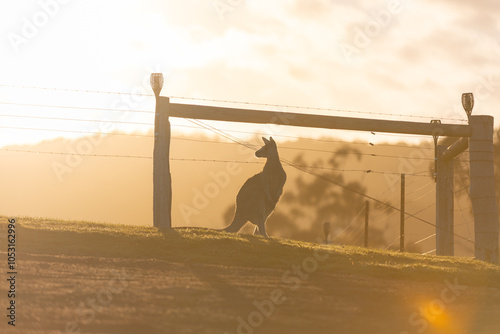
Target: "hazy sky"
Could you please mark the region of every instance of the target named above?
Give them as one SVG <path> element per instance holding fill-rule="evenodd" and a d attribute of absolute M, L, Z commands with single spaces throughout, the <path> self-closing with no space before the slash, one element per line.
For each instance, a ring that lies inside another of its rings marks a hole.
<path fill-rule="evenodd" d="M 493 0 L 474 1 L 458 0 L 400 0 L 380 1 L 345 0 L 341 1 L 313 0 L 240 1 L 234 0 L 161 0 L 21 0 L 0 3 L 0 85 L 32 86 L 152 94 L 148 82 L 150 72 L 164 72 L 165 85 L 161 95 L 328 108 L 365 112 L 359 113 L 328 111 L 322 113 L 358 117 L 378 117 L 429 122 L 431 118 L 441 118 L 445 122 L 457 122 L 465 116 L 460 104 L 461 92 L 475 92 L 476 106 L 473 113 L 500 116 L 500 2 Z M 153 114 L 94 110 L 47 108 L 15 105 L 6 103 L 153 111 L 154 99 L 150 97 L 12 88 L 0 86 L 0 114 L 59 118 L 106 119 L 125 122 L 153 123 Z M 82 131 L 149 130 L 149 126 L 116 124 L 104 130 L 98 123 L 7 117 L 1 116 L 0 145 L 33 142 L 65 134 L 59 132 L 7 129 L 13 127 Z M 367 138 L 366 134 L 355 132 L 293 130 L 293 133 L 310 136 L 325 134 L 337 136 Z M 272 110 L 312 112 L 288 107 L 271 107 Z M 405 116 L 376 115 L 376 113 L 391 113 Z M 222 124 L 222 128 L 235 128 L 234 124 Z M 254 131 L 259 127 L 238 126 Z M 174 125 L 187 123 L 175 120 Z"/>

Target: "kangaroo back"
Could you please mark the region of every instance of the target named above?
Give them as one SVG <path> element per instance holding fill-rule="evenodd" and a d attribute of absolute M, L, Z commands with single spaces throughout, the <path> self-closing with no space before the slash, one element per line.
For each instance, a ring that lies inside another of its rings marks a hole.
<path fill-rule="evenodd" d="M 260 234 L 267 237 L 265 223 L 268 217 L 273 211 L 282 194 L 284 185 L 286 181 L 286 174 L 281 164 L 278 153 L 276 144 L 271 136 L 270 140 L 263 138 L 265 145 L 255 153 L 256 157 L 267 158 L 263 171 L 249 178 L 243 185 L 236 198 L 236 208 L 234 217 L 232 223 L 224 230 L 228 232 L 237 232 L 249 221 L 256 225 Z"/>

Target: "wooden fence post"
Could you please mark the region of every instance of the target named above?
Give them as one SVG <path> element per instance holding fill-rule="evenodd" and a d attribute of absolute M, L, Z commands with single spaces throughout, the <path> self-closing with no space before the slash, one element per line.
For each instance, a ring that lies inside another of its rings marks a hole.
<path fill-rule="evenodd" d="M 470 116 L 470 125 L 472 129 L 469 146 L 470 164 L 470 194 L 474 216 L 475 240 L 475 255 L 476 259 L 493 263 L 498 263 L 499 257 L 499 220 L 495 189 L 493 150 L 494 118 L 490 116 Z"/>
<path fill-rule="evenodd" d="M 400 252 L 404 252 L 405 244 L 405 174 L 401 174 L 401 201 L 400 206 L 401 204 L 400 213 Z"/>
<path fill-rule="evenodd" d="M 365 212 L 365 218 L 364 243 L 364 247 L 366 248 L 368 247 L 368 243 L 369 225 L 369 215 L 370 205 L 369 201 L 366 201 Z"/>
<path fill-rule="evenodd" d="M 453 157 L 450 159 L 445 159 L 442 154 L 447 150 L 447 146 L 439 145 L 437 148 L 437 157 L 436 202 L 436 255 L 449 256 L 454 256 L 454 171 L 454 166 Z"/>
<path fill-rule="evenodd" d="M 155 93 L 156 103 L 154 138 L 153 167 L 153 212 L 154 226 L 158 228 L 165 229 L 171 228 L 171 212 L 172 196 L 171 179 L 169 159 L 171 129 L 169 119 L 169 98 L 159 96 L 163 82 L 163 78 L 161 74 L 151 74 L 151 84 Z"/>

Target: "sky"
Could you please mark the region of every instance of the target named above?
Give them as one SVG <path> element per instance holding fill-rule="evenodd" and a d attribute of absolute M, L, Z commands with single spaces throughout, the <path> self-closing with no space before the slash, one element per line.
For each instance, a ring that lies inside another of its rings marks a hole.
<path fill-rule="evenodd" d="M 0 10 L 0 146 L 33 143 L 61 136 L 76 137 L 86 132 L 146 132 L 152 129 L 154 102 L 148 78 L 152 72 L 162 72 L 166 80 L 161 95 L 172 97 L 175 102 L 259 108 L 278 111 L 320 113 L 330 115 L 428 122 L 432 119 L 441 119 L 443 123 L 463 123 L 466 118 L 460 102 L 461 93 L 473 92 L 475 96 L 474 114 L 488 114 L 500 119 L 500 4 L 494 0 L 391 0 L 387 1 L 361 0 L 278 0 L 274 1 L 214 0 L 84 0 L 2 1 Z M 271 131 L 254 125 L 213 123 L 218 128 L 272 133 L 279 132 L 309 137 L 332 136 L 353 140 L 382 141 L 423 139 L 410 136 L 393 136 L 347 131 L 275 128 Z M 189 133 L 187 120 L 173 119 L 174 131 Z M 220 100 L 272 105 L 266 106 L 190 99 Z M 295 106 L 325 109 L 321 110 L 302 109 Z M 56 118 L 89 120 L 79 121 L 61 120 Z"/>

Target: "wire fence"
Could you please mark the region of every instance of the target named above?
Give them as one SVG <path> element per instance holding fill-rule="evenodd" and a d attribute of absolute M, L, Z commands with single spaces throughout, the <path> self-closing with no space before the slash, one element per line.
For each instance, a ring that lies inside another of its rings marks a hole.
<path fill-rule="evenodd" d="M 220 99 L 213 99 L 196 97 L 174 96 L 169 97 L 173 99 L 190 100 L 208 102 L 233 104 L 255 106 L 281 108 L 318 111 L 339 112 L 370 115 L 379 116 L 386 116 L 410 118 L 425 119 L 430 120 L 434 118 L 433 116 L 413 115 L 390 113 L 374 112 L 355 110 L 336 108 L 312 107 L 306 106 L 288 105 L 280 104 L 260 103 L 245 101 L 239 101 Z M 118 92 L 106 91 L 90 90 L 72 89 L 49 87 L 27 86 L 18 85 L 0 84 L 0 87 L 22 89 L 31 89 L 49 91 L 55 91 L 79 93 L 109 94 L 114 95 L 131 95 L 149 97 L 154 97 L 154 94 L 146 94 L 130 92 Z M 444 117 L 439 119 L 451 121 L 467 122 L 467 119 L 461 118 L 449 118 Z"/>
<path fill-rule="evenodd" d="M 281 158 L 285 167 L 294 169 L 358 195 L 379 204 L 385 208 L 374 217 L 375 224 L 393 214 L 401 211 L 399 207 L 391 203 L 394 192 L 387 198 L 383 199 L 393 184 L 377 196 L 370 195 L 333 179 L 319 171 L 334 171 L 340 173 L 354 173 L 388 175 L 398 175 L 402 173 L 385 170 L 333 168 L 327 166 L 305 165 Z M 258 136 L 259 132 L 245 131 L 230 129 L 223 129 L 198 120 L 187 120 L 193 125 L 172 124 L 173 128 L 188 128 L 211 132 L 222 140 L 215 140 L 171 136 L 173 140 L 199 142 L 215 144 L 231 144 L 243 146 L 249 149 L 256 150 L 257 146 L 233 135 L 234 133 L 247 134 Z M 432 118 L 426 116 L 397 114 L 328 108 L 297 106 L 198 98 L 182 97 L 171 97 L 175 99 L 192 100 L 208 102 L 237 104 L 241 105 L 315 111 L 342 112 L 346 113 L 427 119 Z M 340 150 L 330 150 L 289 146 L 283 146 L 279 149 L 286 150 L 332 154 L 352 155 L 382 159 L 409 159 L 425 161 L 434 161 L 433 147 L 418 146 L 418 150 L 426 150 L 429 154 L 425 156 L 397 155 Z M 0 118 L 18 118 L 23 119 L 94 123 L 105 123 L 153 127 L 153 122 L 120 121 L 66 117 L 55 117 L 12 114 L 5 114 L 1 113 Z M 4 101 L 0 101 L 2 105 L 46 109 L 86 111 L 106 111 L 140 113 L 153 115 L 154 111 L 142 110 L 131 110 L 82 106 L 36 104 Z M 153 139 L 153 135 L 145 134 L 75 130 L 60 128 L 28 127 L 2 125 L 0 128 L 5 129 L 25 131 L 40 131 L 73 134 L 141 137 Z M 39 151 L 10 148 L 2 148 L 0 151 L 14 153 L 57 155 L 103 158 L 139 159 L 152 160 L 152 156 L 110 154 L 82 154 L 52 151 Z M 315 139 L 289 135 L 277 134 L 273 136 L 297 140 L 305 140 L 318 143 L 323 142 L 350 145 L 361 145 L 369 148 L 384 147 L 396 147 L 408 149 L 416 149 L 412 146 L 397 144 L 375 144 L 371 142 L 353 142 L 327 138 Z M 125 95 L 135 95 L 153 97 L 153 94 L 144 94 L 71 89 L 6 85 L 0 85 L 5 88 L 45 90 L 78 93 Z M 205 159 L 181 157 L 173 157 L 169 160 L 180 162 L 229 163 L 252 164 L 264 164 L 258 161 L 244 161 L 224 159 Z M 427 183 L 408 194 L 409 201 L 414 204 L 429 198 L 434 189 L 428 189 L 432 183 Z M 404 212 L 406 217 L 420 223 L 436 228 L 436 224 L 417 216 L 421 213 L 435 206 L 435 202 L 431 201 L 412 213 Z M 360 231 L 352 228 L 352 224 L 358 224 L 359 213 L 339 235 L 343 234 L 350 229 L 350 237 L 357 242 L 361 238 Z M 464 223 L 467 227 L 469 238 L 454 233 L 458 239 L 473 244 L 469 223 L 465 217 L 463 208 L 458 204 Z M 428 178 L 432 169 L 427 169 L 405 175 Z M 465 176 L 460 172 L 459 176 L 464 188 L 455 192 L 465 189 L 469 195 Z M 412 243 L 417 245 L 435 237 L 435 233 Z M 464 122 L 468 120 L 452 118 L 443 118 L 443 120 Z M 387 250 L 399 240 L 399 236 L 387 246 Z M 459 162 L 467 164 L 468 160 L 462 157 Z M 436 249 L 428 251 L 424 254 L 432 253 Z"/>

